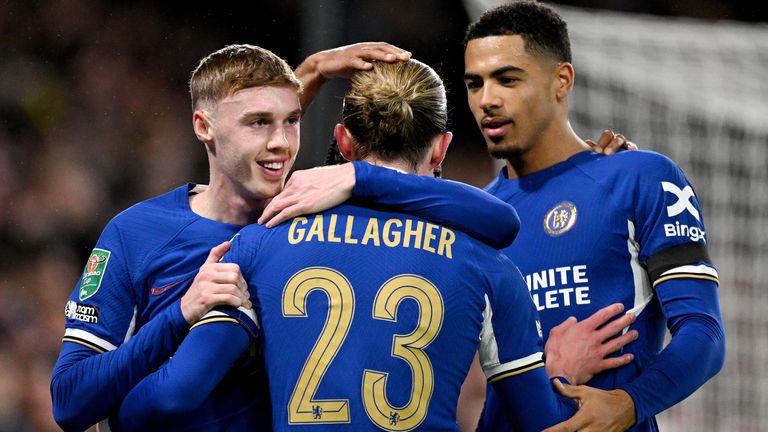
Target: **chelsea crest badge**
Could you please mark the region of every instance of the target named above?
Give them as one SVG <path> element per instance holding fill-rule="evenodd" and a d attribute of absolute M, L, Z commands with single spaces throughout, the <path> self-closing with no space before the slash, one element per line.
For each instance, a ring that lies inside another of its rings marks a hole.
<path fill-rule="evenodd" d="M 564 202 L 559 203 L 547 213 L 544 219 L 544 230 L 551 236 L 558 236 L 570 230 L 575 224 L 577 216 L 577 210 L 574 204 L 565 200 Z"/>

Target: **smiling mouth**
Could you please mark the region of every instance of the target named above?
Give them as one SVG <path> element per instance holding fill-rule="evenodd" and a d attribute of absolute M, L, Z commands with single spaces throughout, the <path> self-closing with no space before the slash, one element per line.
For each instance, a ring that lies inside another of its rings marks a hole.
<path fill-rule="evenodd" d="M 282 169 L 284 165 L 284 162 L 257 162 L 259 165 L 268 170 L 273 171 L 278 171 Z"/>

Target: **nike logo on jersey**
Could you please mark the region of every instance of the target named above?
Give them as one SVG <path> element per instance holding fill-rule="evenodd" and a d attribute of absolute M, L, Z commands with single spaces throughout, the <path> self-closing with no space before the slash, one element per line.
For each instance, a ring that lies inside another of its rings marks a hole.
<path fill-rule="evenodd" d="M 178 281 L 172 282 L 172 283 L 159 288 L 155 287 L 151 287 L 151 294 L 154 295 L 158 295 L 162 294 L 172 288 L 190 279 L 193 276 L 188 276 Z"/>
<path fill-rule="evenodd" d="M 678 215 L 687 210 L 695 219 L 700 221 L 700 216 L 698 211 L 690 200 L 695 195 L 690 185 L 686 185 L 683 189 L 678 188 L 675 184 L 662 181 L 661 184 L 664 191 L 669 192 L 676 196 L 678 200 L 674 204 L 667 206 L 667 213 L 670 218 Z"/>

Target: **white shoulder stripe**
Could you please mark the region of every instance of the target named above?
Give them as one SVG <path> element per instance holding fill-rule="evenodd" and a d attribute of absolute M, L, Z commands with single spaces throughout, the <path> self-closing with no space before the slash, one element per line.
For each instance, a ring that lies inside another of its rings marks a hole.
<path fill-rule="evenodd" d="M 486 293 L 484 296 L 485 303 L 485 307 L 483 311 L 483 320 L 480 338 L 480 342 L 478 348 L 481 366 L 485 369 L 499 364 L 498 347 L 492 323 L 493 312 L 491 307 L 489 298 Z"/>
<path fill-rule="evenodd" d="M 86 331 L 81 329 L 71 328 L 66 328 L 64 336 L 69 337 L 81 339 L 91 343 L 107 351 L 112 351 L 118 348 L 109 342 Z"/>
<path fill-rule="evenodd" d="M 483 312 L 483 323 L 480 338 L 480 343 L 478 348 L 481 366 L 487 378 L 512 370 L 525 367 L 541 361 L 543 357 L 543 352 L 537 352 L 526 357 L 514 360 L 501 364 L 499 356 L 499 351 L 492 323 L 493 313 L 489 298 L 486 293 L 485 298 L 485 308 Z"/>
<path fill-rule="evenodd" d="M 683 273 L 690 274 L 698 274 L 707 275 L 711 276 L 715 278 L 719 278 L 718 273 L 715 269 L 711 267 L 706 265 L 701 264 L 699 265 L 687 265 L 674 268 L 667 271 L 661 274 L 660 277 L 667 276 L 673 274 Z"/>
<path fill-rule="evenodd" d="M 643 268 L 639 261 L 640 245 L 635 239 L 635 225 L 631 220 L 627 220 L 628 235 L 627 242 L 628 251 L 630 254 L 630 262 L 629 262 L 633 277 L 634 293 L 634 298 L 632 308 L 627 313 L 633 313 L 638 316 L 650 302 L 653 299 L 654 293 L 651 287 L 647 271 Z M 622 332 L 623 335 L 629 328 L 625 328 Z"/>

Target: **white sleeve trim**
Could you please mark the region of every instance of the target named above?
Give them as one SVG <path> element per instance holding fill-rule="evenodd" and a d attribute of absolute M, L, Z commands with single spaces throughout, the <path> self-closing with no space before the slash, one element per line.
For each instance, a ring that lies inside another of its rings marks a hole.
<path fill-rule="evenodd" d="M 241 312 L 246 316 L 259 328 L 260 328 L 259 322 L 254 310 L 252 309 L 247 309 L 241 306 L 237 308 Z M 210 311 L 201 318 L 201 320 L 208 318 L 217 317 L 232 317 L 222 312 L 213 310 Z"/>
<path fill-rule="evenodd" d="M 516 360 L 509 361 L 503 364 L 489 365 L 483 365 L 483 370 L 487 379 L 490 379 L 495 376 L 515 370 L 521 370 L 543 361 L 543 352 L 538 352 Z"/>
<path fill-rule="evenodd" d="M 117 349 L 117 347 L 109 342 L 84 330 L 80 329 L 72 328 L 67 328 L 65 331 L 64 337 L 83 340 L 99 347 L 106 351 L 112 351 Z"/>
<path fill-rule="evenodd" d="M 718 272 L 713 268 L 703 264 L 698 265 L 687 265 L 678 267 L 668 270 L 660 275 L 660 277 L 667 276 L 673 274 L 683 273 L 690 274 L 699 274 L 708 275 L 719 279 Z"/>

